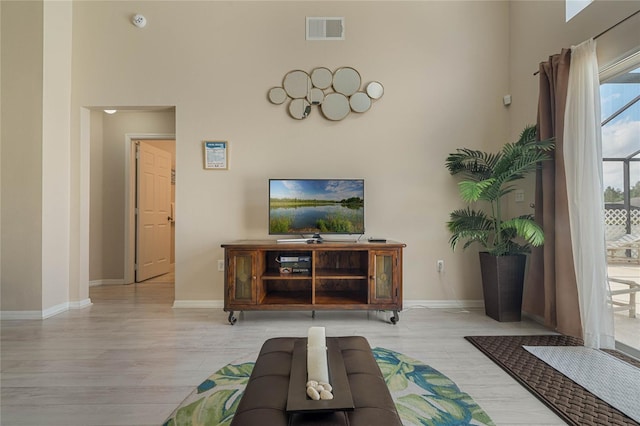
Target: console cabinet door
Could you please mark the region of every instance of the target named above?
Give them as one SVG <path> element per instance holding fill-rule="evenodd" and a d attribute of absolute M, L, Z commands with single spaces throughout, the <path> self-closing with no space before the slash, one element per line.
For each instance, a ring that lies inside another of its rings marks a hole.
<path fill-rule="evenodd" d="M 398 296 L 398 255 L 396 250 L 371 250 L 370 255 L 370 304 L 383 304 L 396 303 Z"/>
<path fill-rule="evenodd" d="M 230 250 L 228 256 L 228 263 L 229 267 L 227 279 L 227 288 L 230 304 L 255 304 L 257 299 L 256 295 L 257 283 L 257 252 L 249 250 Z"/>

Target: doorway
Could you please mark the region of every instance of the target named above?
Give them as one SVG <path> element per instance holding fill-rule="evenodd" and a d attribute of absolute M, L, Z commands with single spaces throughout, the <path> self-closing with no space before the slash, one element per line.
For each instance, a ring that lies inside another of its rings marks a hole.
<path fill-rule="evenodd" d="M 173 156 L 171 169 L 175 170 L 175 106 L 155 106 L 151 107 L 119 107 L 110 112 L 104 111 L 105 107 L 82 107 L 80 119 L 80 142 L 79 149 L 80 167 L 78 175 L 79 194 L 78 261 L 77 265 L 78 287 L 72 290 L 78 299 L 91 302 L 89 289 L 135 283 L 135 153 L 132 149 L 133 140 L 157 140 L 161 143 L 171 143 Z M 171 264 L 175 262 L 172 233 Z M 171 195 L 174 200 L 176 186 L 171 184 Z"/>

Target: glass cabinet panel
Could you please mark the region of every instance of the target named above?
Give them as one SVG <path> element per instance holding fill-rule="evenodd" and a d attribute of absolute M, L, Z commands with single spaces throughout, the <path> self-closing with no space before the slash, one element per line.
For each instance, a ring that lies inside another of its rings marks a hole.
<path fill-rule="evenodd" d="M 395 291 L 394 283 L 396 256 L 395 252 L 391 251 L 376 251 L 372 253 L 372 270 L 371 272 L 373 281 L 371 291 L 371 303 L 389 303 L 395 300 Z"/>
<path fill-rule="evenodd" d="M 236 254 L 234 257 L 234 270 L 235 274 L 234 281 L 234 291 L 233 296 L 234 300 L 252 302 L 253 268 L 253 257 L 251 253 L 245 254 Z"/>

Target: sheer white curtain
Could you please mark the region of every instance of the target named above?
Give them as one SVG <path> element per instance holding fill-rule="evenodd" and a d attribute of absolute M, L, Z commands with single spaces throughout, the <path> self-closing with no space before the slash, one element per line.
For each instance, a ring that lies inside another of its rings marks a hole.
<path fill-rule="evenodd" d="M 564 137 L 564 157 L 572 244 L 584 343 L 586 347 L 597 348 L 614 348 L 615 344 L 613 320 L 613 312 L 608 301 L 609 291 L 608 287 L 604 222 L 604 205 L 602 183 L 601 117 L 598 66 L 596 56 L 596 42 L 592 39 L 572 48 L 565 116 Z"/>

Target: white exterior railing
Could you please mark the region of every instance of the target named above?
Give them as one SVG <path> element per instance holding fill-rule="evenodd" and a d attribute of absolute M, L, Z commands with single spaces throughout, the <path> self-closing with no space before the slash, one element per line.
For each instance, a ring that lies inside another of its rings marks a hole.
<path fill-rule="evenodd" d="M 627 234 L 626 225 L 626 211 L 621 209 L 605 209 L 605 233 L 607 241 L 614 240 L 626 234 Z M 640 234 L 640 210 L 636 209 L 631 209 L 631 234 Z"/>

